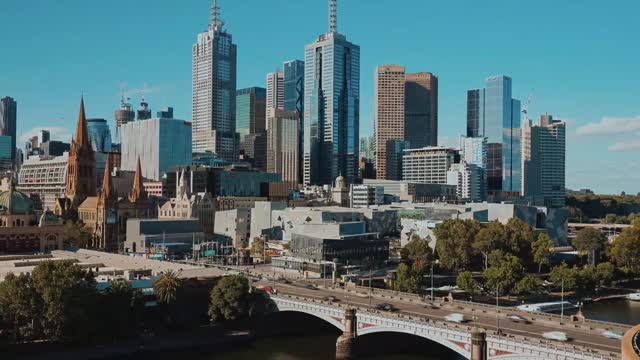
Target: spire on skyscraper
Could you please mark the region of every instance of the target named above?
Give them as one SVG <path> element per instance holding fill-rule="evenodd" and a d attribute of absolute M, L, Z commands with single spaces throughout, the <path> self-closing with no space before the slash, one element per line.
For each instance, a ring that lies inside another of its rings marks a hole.
<path fill-rule="evenodd" d="M 211 10 L 212 10 L 211 15 L 211 19 L 210 30 L 215 30 L 219 28 L 221 30 L 224 25 L 224 21 L 220 19 L 220 8 L 218 5 L 218 0 L 213 0 L 213 4 Z"/>
<path fill-rule="evenodd" d="M 337 0 L 329 0 L 329 33 L 337 33 Z"/>

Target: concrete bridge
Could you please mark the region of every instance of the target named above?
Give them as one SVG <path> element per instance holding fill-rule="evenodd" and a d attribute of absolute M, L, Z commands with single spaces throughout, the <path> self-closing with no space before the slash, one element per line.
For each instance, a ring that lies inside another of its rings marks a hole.
<path fill-rule="evenodd" d="M 314 298 L 286 295 L 272 295 L 271 297 L 280 311 L 291 311 L 304 313 L 323 319 L 344 333 L 338 338 L 336 346 L 336 359 L 353 359 L 357 354 L 357 337 L 373 333 L 386 332 L 404 333 L 425 338 L 440 344 L 471 360 L 532 360 L 537 359 L 574 360 L 619 359 L 619 354 L 578 346 L 541 340 L 520 335 L 504 335 L 485 329 L 433 320 L 429 318 L 374 310 L 360 306 L 349 306 L 342 303 L 332 303 Z"/>

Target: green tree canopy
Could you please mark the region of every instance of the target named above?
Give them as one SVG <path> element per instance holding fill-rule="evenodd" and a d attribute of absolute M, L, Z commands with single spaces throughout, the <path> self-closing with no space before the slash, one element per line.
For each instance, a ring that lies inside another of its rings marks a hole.
<path fill-rule="evenodd" d="M 456 270 L 461 269 L 467 269 L 473 263 L 474 251 L 472 244 L 474 239 L 481 227 L 479 222 L 473 220 L 447 219 L 433 230 L 437 240 L 436 250 L 441 264 L 444 268 Z"/>
<path fill-rule="evenodd" d="M 529 275 L 526 275 L 519 280 L 516 284 L 512 292 L 517 295 L 532 295 L 539 294 L 543 288 L 541 279 L 537 277 Z"/>
<path fill-rule="evenodd" d="M 415 273 L 412 270 L 410 266 L 402 262 L 398 267 L 396 271 L 396 277 L 393 283 L 393 287 L 395 291 L 409 292 L 413 293 L 417 293 L 419 286 L 419 280 Z"/>
<path fill-rule="evenodd" d="M 478 292 L 479 288 L 479 284 L 477 282 L 473 277 L 472 273 L 468 271 L 464 271 L 459 273 L 456 279 L 456 285 L 462 290 L 463 290 L 471 295 L 473 295 Z"/>
<path fill-rule="evenodd" d="M 590 251 L 603 251 L 607 244 L 607 239 L 601 231 L 597 229 L 593 228 L 583 228 L 577 232 L 576 236 L 572 242 L 573 246 L 580 252 L 584 254 Z"/>
<path fill-rule="evenodd" d="M 516 256 L 525 264 L 529 264 L 531 261 L 531 248 L 534 237 L 533 229 L 529 225 L 517 218 L 510 218 L 505 226 L 506 238 L 506 242 L 504 251 L 506 251 Z"/>
<path fill-rule="evenodd" d="M 615 275 L 615 269 L 614 265 L 609 262 L 600 263 L 596 266 L 597 284 L 598 288 L 604 287 L 611 286 Z"/>
<path fill-rule="evenodd" d="M 80 248 L 87 248 L 91 240 L 92 236 L 90 232 L 85 228 L 83 223 L 80 221 L 65 220 L 63 230 L 63 235 L 64 241 L 66 246 L 74 246 Z"/>
<path fill-rule="evenodd" d="M 177 295 L 181 285 L 181 280 L 178 275 L 178 272 L 170 270 L 161 275 L 159 279 L 157 279 L 153 286 L 156 297 L 159 302 L 165 304 L 170 304 L 176 301 Z"/>
<path fill-rule="evenodd" d="M 262 295 L 255 292 L 249 293 L 250 286 L 246 278 L 239 276 L 229 276 L 221 279 L 212 289 L 210 294 L 209 317 L 213 322 L 224 325 L 230 325 L 253 318 L 261 316 L 270 311 L 269 301 Z"/>
<path fill-rule="evenodd" d="M 551 282 L 553 282 L 554 286 L 559 289 L 563 287 L 565 291 L 572 291 L 576 290 L 578 281 L 578 269 L 574 267 L 568 267 L 566 263 L 562 263 L 562 264 L 555 267 L 550 271 L 549 278 Z"/>
<path fill-rule="evenodd" d="M 537 239 L 532 245 L 532 254 L 533 260 L 538 266 L 538 272 L 540 272 L 543 265 L 549 265 L 550 263 L 551 248 L 555 245 L 547 233 L 540 233 L 537 238 Z"/>
<path fill-rule="evenodd" d="M 497 249 L 504 249 L 507 235 L 504 226 L 499 221 L 495 220 L 485 225 L 475 236 L 472 245 L 474 249 L 482 254 L 484 258 L 484 269 L 488 268 L 488 256 L 491 251 Z"/>
<path fill-rule="evenodd" d="M 421 238 L 417 233 L 413 233 L 410 240 L 405 247 L 406 248 L 408 257 L 411 261 L 415 261 L 417 259 L 421 259 L 428 264 L 432 261 L 433 257 L 433 251 L 429 246 L 427 241 Z"/>
<path fill-rule="evenodd" d="M 610 253 L 611 259 L 615 264 L 628 270 L 634 273 L 640 272 L 640 226 L 634 226 L 624 229 L 621 234 L 612 242 Z"/>
<path fill-rule="evenodd" d="M 523 276 L 523 269 L 522 264 L 516 256 L 504 252 L 500 250 L 493 250 L 489 256 L 489 268 L 484 271 L 485 281 L 486 281 L 485 286 L 490 292 L 495 294 L 497 290 L 500 295 L 510 294 L 516 284 Z"/>
<path fill-rule="evenodd" d="M 44 306 L 42 299 L 35 289 L 31 278 L 25 274 L 15 275 L 9 272 L 0 284 L 0 315 L 7 328 L 6 330 L 12 332 L 14 340 L 21 341 L 26 340 L 26 341 L 39 339 L 43 337 L 42 323 Z"/>

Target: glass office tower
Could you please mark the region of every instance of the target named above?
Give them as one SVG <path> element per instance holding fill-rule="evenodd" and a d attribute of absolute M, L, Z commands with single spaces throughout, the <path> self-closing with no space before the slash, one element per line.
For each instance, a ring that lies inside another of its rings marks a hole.
<path fill-rule="evenodd" d="M 284 111 L 295 111 L 303 115 L 304 101 L 304 61 L 298 60 L 292 60 L 284 63 Z"/>
<path fill-rule="evenodd" d="M 266 116 L 266 88 L 252 87 L 251 88 L 241 89 L 236 92 L 236 130 L 240 137 L 241 144 L 246 135 L 265 132 Z"/>
<path fill-rule="evenodd" d="M 509 76 L 500 75 L 487 78 L 485 89 L 469 90 L 467 96 L 467 137 L 486 137 L 488 142 L 487 151 L 487 159 L 488 191 L 521 192 L 521 130 L 520 118 L 521 106 L 520 101 L 512 98 L 512 80 Z"/>
<path fill-rule="evenodd" d="M 105 119 L 97 118 L 93 118 L 91 119 L 87 119 L 87 128 L 91 143 L 94 151 L 99 152 L 110 152 L 112 148 L 112 139 L 110 130 L 107 122 Z"/>
<path fill-rule="evenodd" d="M 344 35 L 338 33 L 335 21 L 335 13 L 331 14 L 329 32 L 318 37 L 314 43 L 305 46 L 304 115 L 304 184 L 330 184 L 339 175 L 343 175 L 348 183 L 353 183 L 358 176 L 359 112 L 360 47 L 348 41 Z"/>

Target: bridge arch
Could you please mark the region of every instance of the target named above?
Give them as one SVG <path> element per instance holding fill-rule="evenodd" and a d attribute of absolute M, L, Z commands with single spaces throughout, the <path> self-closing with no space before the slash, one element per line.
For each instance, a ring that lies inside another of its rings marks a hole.
<path fill-rule="evenodd" d="M 469 349 L 463 345 L 454 343 L 440 336 L 430 336 L 420 331 L 414 331 L 405 328 L 385 327 L 375 326 L 377 327 L 363 328 L 359 328 L 357 333 L 358 337 L 378 333 L 401 333 L 420 337 L 437 343 L 455 352 L 460 355 L 468 358 L 470 355 Z"/>
<path fill-rule="evenodd" d="M 304 313 L 313 317 L 321 319 L 337 328 L 337 329 L 344 332 L 344 325 L 340 320 L 328 315 L 324 314 L 320 314 L 304 309 L 295 309 L 283 308 L 279 308 L 279 312 L 295 312 Z"/>

